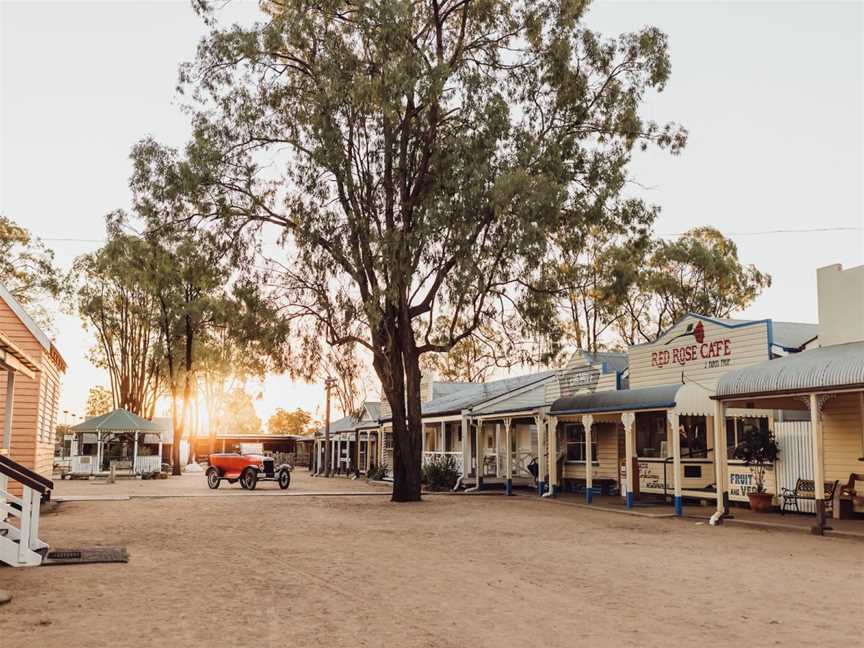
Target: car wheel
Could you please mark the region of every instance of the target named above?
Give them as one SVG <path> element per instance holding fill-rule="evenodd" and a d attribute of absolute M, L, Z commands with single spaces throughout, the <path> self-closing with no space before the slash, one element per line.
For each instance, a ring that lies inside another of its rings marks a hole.
<path fill-rule="evenodd" d="M 278 482 L 280 489 L 287 489 L 290 485 L 291 478 L 290 477 L 290 470 L 284 469 L 279 473 Z"/>
<path fill-rule="evenodd" d="M 219 473 L 217 469 L 212 467 L 207 470 L 206 474 L 208 487 L 212 489 L 217 489 L 219 486 L 221 481 Z"/>
<path fill-rule="evenodd" d="M 254 490 L 257 484 L 257 471 L 253 468 L 248 468 L 244 470 L 241 476 L 241 485 L 248 490 Z"/>

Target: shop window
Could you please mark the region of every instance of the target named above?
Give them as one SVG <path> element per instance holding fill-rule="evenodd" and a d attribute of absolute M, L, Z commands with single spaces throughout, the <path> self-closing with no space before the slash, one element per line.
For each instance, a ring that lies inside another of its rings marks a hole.
<path fill-rule="evenodd" d="M 734 452 L 749 432 L 757 430 L 767 430 L 768 426 L 768 419 L 763 417 L 736 417 L 726 419 L 727 448 L 729 457 L 734 457 Z"/>
<path fill-rule="evenodd" d="M 684 465 L 683 470 L 685 478 L 702 478 L 702 466 L 697 464 L 698 465 Z"/>
<path fill-rule="evenodd" d="M 461 424 L 455 423 L 457 424 L 447 424 L 445 431 L 445 452 L 455 452 L 461 449 Z"/>
<path fill-rule="evenodd" d="M 644 457 L 667 457 L 667 418 L 665 410 L 660 412 L 636 412 L 636 448 L 637 456 Z"/>
<path fill-rule="evenodd" d="M 585 432 L 584 427 L 580 424 L 568 424 L 565 428 L 567 456 L 567 461 L 574 462 L 585 462 Z M 592 463 L 597 463 L 597 427 L 592 425 L 592 436 L 591 441 L 592 451 Z"/>
<path fill-rule="evenodd" d="M 682 458 L 703 458 L 707 457 L 707 422 L 705 416 L 679 416 L 679 432 Z"/>
<path fill-rule="evenodd" d="M 427 427 L 425 430 L 425 450 L 428 452 L 438 452 L 440 429 L 437 427 Z"/>

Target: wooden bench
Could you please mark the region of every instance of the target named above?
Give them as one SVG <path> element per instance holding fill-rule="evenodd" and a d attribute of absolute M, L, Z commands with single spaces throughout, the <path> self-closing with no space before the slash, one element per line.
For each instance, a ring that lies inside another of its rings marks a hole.
<path fill-rule="evenodd" d="M 798 503 L 801 500 L 815 500 L 815 480 L 799 479 L 796 482 L 794 489 L 783 488 L 781 492 L 781 514 L 785 514 L 786 510 L 792 510 L 793 506 L 795 512 L 801 512 Z M 824 497 L 826 511 L 833 509 L 834 493 L 839 484 L 839 479 L 832 482 L 824 482 Z"/>
<path fill-rule="evenodd" d="M 842 486 L 841 493 L 841 498 L 850 500 L 850 508 L 853 513 L 864 513 L 864 474 L 860 473 L 851 473 L 849 480 L 846 484 Z"/>

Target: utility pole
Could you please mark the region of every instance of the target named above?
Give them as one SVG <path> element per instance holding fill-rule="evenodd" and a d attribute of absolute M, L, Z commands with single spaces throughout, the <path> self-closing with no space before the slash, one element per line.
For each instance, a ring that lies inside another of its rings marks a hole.
<path fill-rule="evenodd" d="M 331 477 L 331 456 L 330 433 L 330 394 L 331 390 L 336 384 L 336 379 L 328 377 L 325 381 L 326 399 L 325 428 L 325 444 L 324 451 L 325 473 L 325 477 Z"/>

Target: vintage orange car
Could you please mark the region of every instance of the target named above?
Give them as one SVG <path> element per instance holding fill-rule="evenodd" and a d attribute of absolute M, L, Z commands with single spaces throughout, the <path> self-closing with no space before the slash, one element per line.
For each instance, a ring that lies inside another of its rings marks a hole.
<path fill-rule="evenodd" d="M 210 454 L 209 459 L 210 466 L 206 472 L 208 486 L 212 489 L 218 488 L 222 480 L 226 480 L 232 484 L 239 481 L 242 488 L 254 491 L 259 481 L 276 481 L 281 489 L 286 489 L 290 486 L 292 465 L 286 464 L 281 464 L 277 467 L 273 458 L 256 452 L 246 453 L 242 452 Z"/>

